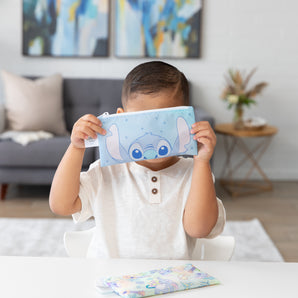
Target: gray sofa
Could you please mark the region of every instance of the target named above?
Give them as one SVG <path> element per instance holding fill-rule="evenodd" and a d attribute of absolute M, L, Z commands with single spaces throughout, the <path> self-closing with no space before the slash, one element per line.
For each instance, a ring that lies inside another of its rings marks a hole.
<path fill-rule="evenodd" d="M 57 136 L 49 139 L 36 141 L 24 146 L 9 140 L 0 140 L 0 173 L 1 199 L 4 199 L 8 185 L 12 183 L 17 184 L 50 185 L 56 169 L 62 157 L 70 142 L 70 136 L 61 137 Z M 63 79 L 63 96 L 65 120 L 68 131 L 71 132 L 72 127 L 78 118 L 87 113 L 99 115 L 105 112 L 114 113 L 121 104 L 121 90 L 123 81 L 116 79 Z M 87 148 L 83 163 L 83 170 L 87 169 L 90 163 L 99 158 L 97 148 Z M 206 120 L 210 122 L 213 127 L 215 121 L 209 114 L 196 107 L 195 112 L 197 121 Z"/>

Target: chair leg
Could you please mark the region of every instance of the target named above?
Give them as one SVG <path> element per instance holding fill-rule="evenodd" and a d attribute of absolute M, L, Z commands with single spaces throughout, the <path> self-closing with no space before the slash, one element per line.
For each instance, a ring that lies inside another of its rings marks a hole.
<path fill-rule="evenodd" d="M 6 195 L 8 187 L 8 184 L 0 184 L 0 186 L 1 192 L 0 190 L 1 194 L 1 200 L 5 200 Z"/>

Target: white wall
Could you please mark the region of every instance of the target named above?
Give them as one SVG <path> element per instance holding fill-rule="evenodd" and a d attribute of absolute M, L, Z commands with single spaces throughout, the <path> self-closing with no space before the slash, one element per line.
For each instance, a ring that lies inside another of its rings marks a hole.
<path fill-rule="evenodd" d="M 229 0 L 204 0 L 202 31 L 202 54 L 200 59 L 178 60 L 167 60 L 183 71 L 194 84 L 193 93 L 198 104 L 215 116 L 217 122 L 229 122 L 232 118 L 232 112 L 227 110 L 224 103 L 218 98 L 224 84 L 223 75 L 229 67 L 235 67 L 249 70 L 258 65 L 258 70 L 253 78 L 252 83 L 265 80 L 271 84 L 257 100 L 259 105 L 246 111 L 247 116 L 257 115 L 266 118 L 270 124 L 278 126 L 279 132 L 261 161 L 261 165 L 271 179 L 298 179 L 298 39 L 298 2 L 294 0 L 281 1 L 275 0 L 253 0 L 249 1 Z M 22 25 L 21 20 L 21 0 L 0 0 L 0 69 L 5 69 L 23 75 L 46 75 L 56 72 L 60 72 L 66 77 L 94 77 L 123 78 L 135 65 L 148 60 L 142 59 L 118 59 L 113 57 L 88 59 L 38 58 L 22 57 L 21 50 Z M 215 157 L 215 175 L 219 176 L 223 162 L 224 154 L 222 140 L 219 136 Z"/>

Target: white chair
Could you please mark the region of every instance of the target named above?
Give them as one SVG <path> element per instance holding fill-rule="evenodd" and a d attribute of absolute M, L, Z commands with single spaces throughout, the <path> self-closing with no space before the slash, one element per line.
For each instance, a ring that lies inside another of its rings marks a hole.
<path fill-rule="evenodd" d="M 215 260 L 226 261 L 230 260 L 233 254 L 235 245 L 235 240 L 233 236 L 219 236 L 213 239 L 197 239 L 192 258 L 194 260 Z M 66 252 L 69 257 L 79 257 L 83 258 L 87 256 L 88 248 L 92 240 L 95 231 L 95 227 L 87 230 L 81 231 L 70 231 L 64 233 L 64 245 Z"/>
<path fill-rule="evenodd" d="M 232 236 L 218 236 L 212 239 L 197 239 L 195 248 L 194 249 L 192 257 L 193 260 L 206 260 L 229 261 L 233 254 L 235 246 L 235 238 Z"/>
<path fill-rule="evenodd" d="M 87 256 L 88 249 L 93 237 L 95 231 L 95 227 L 92 228 L 87 230 L 81 231 L 69 231 L 64 233 L 64 245 L 66 252 L 69 257 L 74 257 L 83 258 Z"/>

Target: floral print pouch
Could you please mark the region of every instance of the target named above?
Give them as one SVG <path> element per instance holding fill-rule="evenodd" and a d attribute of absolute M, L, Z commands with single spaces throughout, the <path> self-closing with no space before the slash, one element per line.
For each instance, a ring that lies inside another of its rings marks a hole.
<path fill-rule="evenodd" d="M 201 287 L 219 284 L 221 283 L 215 278 L 200 270 L 191 264 L 183 265 L 156 270 L 151 270 L 149 271 L 131 275 L 126 275 L 115 277 L 109 277 L 101 280 L 101 288 L 104 286 L 111 289 L 121 297 L 130 298 L 145 297 L 168 293 L 171 292 L 186 290 Z"/>

